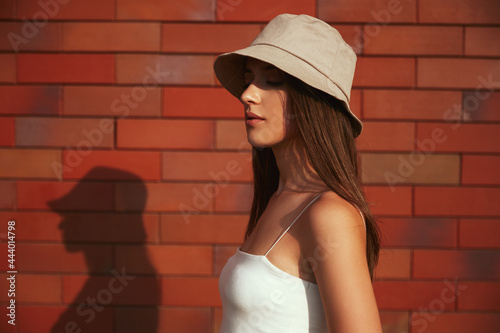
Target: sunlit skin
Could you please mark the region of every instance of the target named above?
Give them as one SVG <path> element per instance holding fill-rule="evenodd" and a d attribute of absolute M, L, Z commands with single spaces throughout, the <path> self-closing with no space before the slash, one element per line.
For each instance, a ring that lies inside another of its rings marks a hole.
<path fill-rule="evenodd" d="M 250 58 L 247 62 L 244 75 L 245 81 L 245 89 L 240 98 L 244 106 L 246 121 L 247 137 L 249 142 L 252 146 L 261 148 L 274 146 L 286 142 L 296 134 L 294 123 L 291 118 L 286 109 L 286 90 L 287 90 L 284 73 L 275 67 L 266 63 Z"/>
<path fill-rule="evenodd" d="M 366 260 L 366 234 L 363 220 L 357 209 L 328 188 L 315 171 L 308 160 L 303 141 L 299 136 L 294 118 L 286 109 L 287 86 L 284 74 L 279 70 L 264 62 L 250 58 L 246 62 L 245 77 L 246 88 L 240 98 L 246 114 L 250 112 L 259 117 L 252 119 L 246 118 L 246 124 L 248 141 L 255 147 L 267 147 L 272 148 L 280 174 L 278 189 L 271 198 L 267 207 L 258 222 L 254 230 L 241 247 L 242 251 L 259 255 L 265 254 L 281 233 L 303 209 L 307 203 L 320 193 L 326 192 L 309 207 L 267 256 L 270 262 L 283 271 L 318 285 L 324 308 L 329 332 L 337 332 L 348 333 L 353 332 L 382 333 L 381 325 Z"/>

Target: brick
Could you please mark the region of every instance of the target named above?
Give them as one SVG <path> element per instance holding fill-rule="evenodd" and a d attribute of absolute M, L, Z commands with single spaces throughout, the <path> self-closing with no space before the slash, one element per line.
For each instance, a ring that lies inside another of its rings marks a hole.
<path fill-rule="evenodd" d="M 100 312 L 92 311 L 95 315 L 94 320 L 87 322 L 84 320 L 89 320 L 90 316 L 88 310 L 84 316 L 77 314 L 77 306 L 62 307 L 60 306 L 42 306 L 22 305 L 17 308 L 16 319 L 17 326 L 21 332 L 31 332 L 35 333 L 52 332 L 66 332 L 70 329 L 79 329 L 95 333 L 104 333 L 113 331 L 113 310 L 105 308 Z M 67 322 L 74 322 L 76 326 L 67 326 Z"/>
<path fill-rule="evenodd" d="M 498 15 L 500 8 L 499 3 L 494 0 L 482 0 L 478 1 L 470 0 L 440 0 L 436 1 L 432 0 L 423 0 L 419 2 L 419 22 L 424 23 L 457 24 L 496 24 L 500 23 L 500 19 Z"/>
<path fill-rule="evenodd" d="M 478 87 L 489 89 L 500 88 L 500 60 L 494 59 L 448 58 L 419 58 L 417 61 L 417 86 L 424 88 L 459 88 L 474 89 Z"/>
<path fill-rule="evenodd" d="M 22 181 L 17 181 L 17 200 L 19 209 L 50 209 L 49 202 L 55 201 L 51 203 L 53 211 L 78 210 L 84 210 L 107 211 L 113 210 L 113 186 L 111 183 L 79 182 L 38 181 L 34 182 Z"/>
<path fill-rule="evenodd" d="M 207 180 L 213 182 L 216 187 L 223 188 L 230 182 L 239 181 L 252 181 L 251 153 L 241 152 L 236 153 L 232 152 L 163 152 L 163 179 L 170 180 Z"/>
<path fill-rule="evenodd" d="M 138 276 L 130 273 L 126 267 L 117 269 L 109 269 L 106 276 L 103 275 L 99 276 L 93 275 L 89 276 L 69 275 L 63 277 L 63 290 L 65 303 L 79 304 L 83 303 L 90 306 L 88 299 L 93 297 L 96 301 L 96 304 L 103 304 L 109 302 L 107 307 L 118 308 L 118 305 L 130 305 L 155 306 L 159 304 L 160 286 L 160 282 L 158 278 L 154 277 Z M 85 314 L 87 320 L 89 315 Z M 105 302 L 99 302 L 100 299 Z"/>
<path fill-rule="evenodd" d="M 190 1 L 189 4 L 177 2 L 167 2 L 159 0 L 147 0 L 140 3 L 132 0 L 118 0 L 116 5 L 117 7 L 117 18 L 121 20 L 145 20 L 168 21 L 214 21 L 214 11 L 215 1 L 211 0 L 207 1 L 199 0 Z"/>
<path fill-rule="evenodd" d="M 500 206 L 496 205 L 500 197 L 500 189 L 496 188 L 476 187 L 415 187 L 415 214 L 421 216 L 425 215 L 446 216 L 487 216 L 500 214 Z"/>
<path fill-rule="evenodd" d="M 105 152 L 125 163 L 132 158 L 129 154 L 140 154 L 135 157 L 140 158 L 143 153 L 147 153 L 143 156 L 146 160 L 155 161 L 155 153 L 149 154 L 149 152 L 137 152 L 115 151 L 94 151 L 98 154 L 93 155 L 93 159 L 90 159 L 90 163 L 82 163 L 84 162 L 83 158 L 78 159 L 74 156 L 79 153 L 71 150 L 65 150 L 63 156 L 65 165 L 60 167 L 59 174 L 61 181 L 63 176 L 66 178 L 72 178 L 81 179 L 81 181 L 93 181 L 97 180 L 110 181 L 115 181 L 122 180 L 132 182 L 140 185 L 142 188 L 143 196 L 147 195 L 143 184 L 144 180 L 132 171 L 140 166 L 140 162 L 130 162 L 130 166 L 126 168 L 122 166 L 116 168 L 99 164 L 84 170 L 88 166 L 97 159 L 104 153 L 103 162 L 104 164 L 110 158 Z M 140 172 L 149 171 L 157 175 L 158 173 L 153 171 L 156 169 L 153 167 Z M 79 175 L 77 178 L 72 172 L 76 170 Z M 83 168 L 78 167 L 83 164 Z M 142 189 L 139 186 L 137 189 Z"/>
<path fill-rule="evenodd" d="M 379 261 L 376 268 L 375 277 L 378 279 L 388 278 L 393 279 L 410 279 L 410 267 L 411 255 L 410 250 L 400 249 L 383 249 L 380 254 Z"/>
<path fill-rule="evenodd" d="M 52 275 L 44 275 L 36 274 L 38 275 L 26 274 L 16 274 L 16 283 L 15 298 L 16 302 L 31 303 L 36 303 L 55 304 L 60 303 L 62 296 L 62 285 L 60 276 Z M 1 281 L 0 285 L 4 291 L 9 290 L 7 278 L 9 274 L 1 274 Z M 1 299 L 4 301 L 8 301 L 7 292 L 5 292 L 5 299 Z"/>
<path fill-rule="evenodd" d="M 19 233 L 15 235 L 18 241 L 46 241 L 72 243 L 124 243 L 154 243 L 158 242 L 158 216 L 154 214 L 126 214 L 110 213 L 106 214 L 84 213 L 66 213 L 62 216 L 56 213 L 48 212 L 0 212 L 0 217 L 4 220 L 13 220 L 21 222 L 16 227 Z"/>
<path fill-rule="evenodd" d="M 212 332 L 219 332 L 222 320 L 222 309 L 220 308 L 215 308 L 213 312 L 212 323 Z"/>
<path fill-rule="evenodd" d="M 0 330 L 5 333 L 16 333 L 17 329 L 17 327 L 8 323 L 8 320 L 4 320 L 3 322 L 0 322 Z M 5 302 L 3 303 L 2 304 L 2 315 L 5 316 L 6 316 L 7 310 L 3 308 L 3 306 L 4 304 L 6 309 L 7 303 Z M 16 316 L 18 319 L 18 311 L 17 312 Z M 15 310 L 17 310 L 19 309 L 16 304 L 17 309 Z"/>
<path fill-rule="evenodd" d="M 52 163 L 60 163 L 61 159 L 61 155 L 59 151 L 55 150 L 14 149 L 0 149 L 0 173 L 0 177 L 21 178 L 55 178 L 56 176 L 52 167 Z"/>
<path fill-rule="evenodd" d="M 25 117 L 16 119 L 16 146 L 39 147 L 77 147 L 86 151 L 96 148 L 112 147 L 113 141 L 114 127 L 112 121 L 108 120 L 84 118 L 60 118 Z"/>
<path fill-rule="evenodd" d="M 115 309 L 116 317 L 116 326 L 117 332 L 125 333 L 146 332 L 209 332 L 210 318 L 211 309 L 185 308 L 143 308 L 135 307 L 133 308 L 119 308 Z"/>
<path fill-rule="evenodd" d="M 465 91 L 463 94 L 464 118 L 465 121 L 500 121 L 500 113 L 497 111 L 500 104 L 500 92 L 482 91 L 475 90 L 477 91 Z"/>
<path fill-rule="evenodd" d="M 161 241 L 168 243 L 183 243 L 210 244 L 214 243 L 221 244 L 233 244 L 242 242 L 248 221 L 248 215 L 226 215 L 184 214 L 161 214 Z"/>
<path fill-rule="evenodd" d="M 14 209 L 16 200 L 15 198 L 16 194 L 16 187 L 15 182 L 11 181 L 0 181 L 0 209 Z"/>
<path fill-rule="evenodd" d="M 63 154 L 63 159 L 68 167 L 67 172 L 63 173 L 63 179 L 79 179 L 96 167 L 105 167 L 110 169 L 109 172 L 104 172 L 95 175 L 95 179 L 118 179 L 127 178 L 129 173 L 142 180 L 160 180 L 160 152 L 134 151 L 110 151 L 94 150 L 88 155 L 82 157 L 81 161 L 78 165 L 69 167 L 70 163 L 66 162 L 72 158 L 74 151 L 69 151 L 65 150 Z M 125 170 L 125 174 L 118 172 L 114 173 L 115 170 Z"/>
<path fill-rule="evenodd" d="M 385 333 L 397 333 L 406 332 L 409 326 L 409 313 L 405 311 L 380 311 L 380 319 Z"/>
<path fill-rule="evenodd" d="M 326 0 L 318 0 L 318 17 L 323 20 L 327 21 L 344 22 L 364 22 L 377 23 L 384 26 L 390 22 L 397 23 L 411 23 L 416 22 L 416 5 L 411 1 L 400 1 L 388 0 L 384 1 L 370 0 L 355 1 L 343 0 L 333 2 Z"/>
<path fill-rule="evenodd" d="M 152 211 L 156 212 L 160 211 L 179 212 L 206 212 L 211 210 L 213 199 L 213 185 L 209 184 L 183 183 L 146 183 L 147 199 L 143 208 L 143 194 L 138 193 L 138 188 L 142 188 L 143 184 L 122 183 L 116 185 L 116 209 L 119 211 Z"/>
<path fill-rule="evenodd" d="M 162 51 L 166 52 L 183 53 L 221 53 L 228 52 L 248 46 L 261 31 L 261 25 L 257 24 L 215 24 L 201 23 L 197 24 L 185 23 L 167 23 L 163 25 L 162 42 Z"/>
<path fill-rule="evenodd" d="M 154 267 L 155 273 L 162 275 L 210 275 L 212 272 L 212 253 L 211 246 L 177 245 L 162 245 L 160 246 L 149 246 L 145 247 L 139 246 L 117 246 L 115 252 L 115 257 L 116 267 L 126 267 L 128 273 L 135 274 L 151 274 L 151 268 Z M 146 251 L 147 255 L 140 255 Z M 149 257 L 149 261 L 144 259 Z"/>
<path fill-rule="evenodd" d="M 112 248 L 108 245 L 84 245 L 80 244 L 72 246 L 66 246 L 62 244 L 34 244 L 26 243 L 16 248 L 17 265 L 26 273 L 34 272 L 39 273 L 43 272 L 46 273 L 81 273 L 94 272 L 92 273 L 106 272 L 112 262 Z M 57 258 L 57 260 L 52 259 Z"/>
<path fill-rule="evenodd" d="M 413 150 L 414 143 L 415 127 L 413 123 L 409 122 L 382 122 L 366 121 L 364 124 L 362 133 L 357 141 L 357 146 L 360 151 L 409 151 Z"/>
<path fill-rule="evenodd" d="M 374 290 L 378 306 L 382 310 L 416 310 L 424 307 L 427 308 L 431 302 L 440 298 L 442 291 L 447 289 L 449 287 L 442 282 L 426 281 L 393 281 L 376 281 L 374 284 Z M 443 301 L 444 310 L 452 310 L 454 306 L 453 302 L 449 303 L 444 303 Z M 449 293 L 452 293 L 456 290 L 453 290 Z"/>
<path fill-rule="evenodd" d="M 0 114 L 47 115 L 57 115 L 59 112 L 59 106 L 61 95 L 61 89 L 57 86 L 0 86 L 0 99 L 5 102 L 0 110 Z"/>
<path fill-rule="evenodd" d="M 264 0 L 256 0 L 251 2 L 245 1 L 238 1 L 222 0 L 217 2 L 217 21 L 268 21 L 276 16 L 285 12 L 289 13 L 306 14 L 314 16 L 316 12 L 315 1 L 311 0 L 302 1 L 298 0 L 292 0 L 285 2 L 275 2 L 272 7 Z"/>
<path fill-rule="evenodd" d="M 202 87 L 165 87 L 163 91 L 164 95 L 163 104 L 163 116 L 167 117 L 194 118 L 229 118 L 244 119 L 244 114 L 243 106 L 239 100 L 222 88 Z M 218 107 L 207 107 L 207 105 L 214 106 Z"/>
<path fill-rule="evenodd" d="M 245 123 L 240 120 L 217 120 L 216 123 L 215 130 L 216 132 L 215 145 L 217 149 L 236 149 L 239 151 L 251 149 L 251 145 L 248 143 L 246 130 Z"/>
<path fill-rule="evenodd" d="M 65 51 L 143 51 L 160 51 L 160 23 L 122 23 L 118 22 L 100 23 L 72 22 L 63 24 L 62 43 L 62 49 Z"/>
<path fill-rule="evenodd" d="M 460 219 L 460 238 L 459 243 L 461 248 L 500 248 L 500 239 L 498 236 L 500 233 L 500 221 L 492 219 Z"/>
<path fill-rule="evenodd" d="M 442 120 L 445 114 L 449 120 L 456 119 L 460 119 L 460 113 L 456 112 L 448 116 L 447 110 L 456 105 L 460 106 L 462 101 L 461 93 L 457 91 L 410 90 L 397 90 L 367 89 L 363 91 L 363 115 L 364 119 L 390 119 L 401 120 L 405 119 L 426 120 Z"/>
<path fill-rule="evenodd" d="M 212 68 L 215 59 L 214 56 L 204 55 L 153 55 L 131 54 L 120 54 L 116 56 L 117 80 L 118 83 L 136 84 L 146 84 L 153 85 L 158 84 L 185 85 L 215 85 L 215 75 Z"/>
<path fill-rule="evenodd" d="M 2 252 L 7 254 L 8 252 L 7 242 L 4 241 L 5 242 L 0 243 L 0 249 Z M 2 263 L 0 263 L 0 269 L 3 271 L 7 271 L 8 269 L 9 271 L 7 259 Z M 7 234 L 5 233 L 1 236 L 2 238 L 2 240 L 6 240 L 7 238 Z M 4 224 L 5 226 L 7 225 L 5 224 Z"/>
<path fill-rule="evenodd" d="M 59 23 L 47 23 L 41 28 L 37 28 L 37 31 L 31 29 L 31 23 L 27 23 L 28 21 L 22 22 L 3 22 L 0 26 L 0 50 L 11 51 L 16 52 L 20 50 L 24 51 L 29 50 L 58 51 L 60 48 L 59 31 L 60 27 Z"/>
<path fill-rule="evenodd" d="M 468 152 L 477 153 L 500 152 L 500 140 L 498 140 L 498 134 L 500 130 L 500 125 L 494 124 L 476 124 L 450 123 L 446 124 L 440 123 L 419 123 L 417 126 L 417 144 L 423 151 L 431 153 L 435 151 L 440 152 Z"/>
<path fill-rule="evenodd" d="M 457 246 L 457 227 L 458 223 L 455 219 L 439 218 L 410 218 L 406 219 L 398 218 L 384 218 L 379 225 L 381 229 L 382 239 L 382 247 L 402 247 L 407 248 L 430 247 L 451 248 Z"/>
<path fill-rule="evenodd" d="M 0 6 L 0 18 L 5 19 L 11 19 L 16 17 L 17 5 L 16 7 L 17 0 L 6 0 L 4 1 L 3 2 L 3 6 Z"/>
<path fill-rule="evenodd" d="M 360 57 L 357 61 L 356 70 L 353 83 L 353 86 L 358 88 L 363 87 L 414 87 L 415 66 L 415 62 L 412 58 L 386 57 Z"/>
<path fill-rule="evenodd" d="M 468 281 L 463 283 L 464 287 L 468 287 L 458 296 L 458 309 L 461 311 L 476 311 L 480 310 L 485 311 L 500 311 L 500 303 L 497 301 L 500 297 L 500 284 L 497 282 L 478 282 Z"/>
<path fill-rule="evenodd" d="M 500 329 L 500 314 L 496 313 L 469 313 L 459 312 L 455 313 L 439 312 L 438 313 L 434 311 L 429 313 L 423 312 L 413 313 L 411 319 L 413 326 L 418 331 L 416 332 L 425 330 L 426 333 L 435 333 L 450 332 L 459 333 L 482 332 L 498 332 Z"/>
<path fill-rule="evenodd" d="M 365 194 L 367 198 L 368 202 L 372 203 L 370 208 L 373 214 L 378 215 L 410 215 L 412 210 L 412 192 L 410 186 L 397 186 L 392 189 L 385 186 L 364 186 Z"/>
<path fill-rule="evenodd" d="M 62 306 L 52 305 L 18 305 L 16 308 L 16 324 L 15 328 L 19 328 L 20 331 L 25 330 L 38 333 L 45 332 L 49 332 L 57 321 L 60 316 L 65 312 L 66 308 Z M 63 328 L 61 332 L 64 332 L 64 325 L 63 323 Z"/>
<path fill-rule="evenodd" d="M 215 248 L 215 271 L 214 273 L 219 276 L 228 259 L 236 253 L 238 247 L 236 246 L 221 246 L 217 245 Z M 243 240 L 243 237 L 239 243 L 241 244 Z"/>
<path fill-rule="evenodd" d="M 360 89 L 352 89 L 351 92 L 349 104 L 352 112 L 359 118 L 362 119 L 361 110 L 362 109 L 361 102 L 362 98 L 361 97 L 362 94 Z"/>
<path fill-rule="evenodd" d="M 363 29 L 361 25 L 354 25 L 348 24 L 344 25 L 335 23 L 336 24 L 330 25 L 334 28 L 340 33 L 342 37 L 346 42 L 348 44 L 352 47 L 356 54 L 358 55 L 362 54 L 363 50 L 364 42 Z"/>
<path fill-rule="evenodd" d="M 500 251 L 472 250 L 462 250 L 458 251 L 450 250 L 414 250 L 413 263 L 413 277 L 419 279 L 452 279 L 456 278 L 461 279 L 500 279 L 500 274 L 498 268 L 500 260 Z"/>
<path fill-rule="evenodd" d="M 215 211 L 220 212 L 227 212 L 248 213 L 250 210 L 253 197 L 252 187 L 251 184 L 228 184 L 227 187 L 223 188 L 221 186 L 219 194 L 215 196 Z"/>
<path fill-rule="evenodd" d="M 110 116 L 124 118 L 136 116 L 145 117 L 149 116 L 154 117 L 160 116 L 161 108 L 161 88 L 147 88 L 143 86 L 127 87 L 97 86 L 65 86 L 63 95 L 64 105 L 62 113 L 66 115 L 103 116 Z"/>
<path fill-rule="evenodd" d="M 462 160 L 462 184 L 475 184 L 479 185 L 500 184 L 500 174 L 497 172 L 500 168 L 500 156 L 476 155 L 463 155 Z"/>
<path fill-rule="evenodd" d="M 118 120 L 117 125 L 117 147 L 122 148 L 137 148 L 160 149 L 168 148 L 179 149 L 210 149 L 213 145 L 213 139 L 214 133 L 212 121 L 194 120 Z"/>
<path fill-rule="evenodd" d="M 67 2 L 59 1 L 52 2 L 50 1 L 24 0 L 19 2 L 18 7 L 18 18 L 21 18 L 25 16 L 29 18 L 35 18 L 40 17 L 40 19 L 47 17 L 54 20 L 113 20 L 115 17 L 115 8 L 113 0 L 106 0 L 102 1 L 96 0 L 91 0 L 83 2 L 79 1 L 65 1 Z"/>
<path fill-rule="evenodd" d="M 465 55 L 472 56 L 500 56 L 500 45 L 495 42 L 500 34 L 500 27 L 465 27 Z"/>
<path fill-rule="evenodd" d="M 414 152 L 410 153 L 389 154 L 369 153 L 363 153 L 361 156 L 361 162 L 363 166 L 362 178 L 363 184 L 387 184 L 391 186 L 398 184 L 459 184 L 460 174 L 460 156 L 456 154 L 455 155 L 433 154 L 426 154 L 419 152 Z"/>
<path fill-rule="evenodd" d="M 17 231 L 16 236 L 16 241 L 23 241 L 27 240 L 31 241 L 36 240 L 51 241 L 62 240 L 61 233 L 58 226 L 61 221 L 61 217 L 56 213 L 38 212 L 34 213 L 24 212 L 19 212 L 0 212 L 0 218 L 3 220 L 13 220 L 22 223 L 17 223 L 16 228 Z M 16 194 L 13 190 L 12 195 Z"/>
<path fill-rule="evenodd" d="M 11 83 L 17 82 L 16 81 L 16 71 L 17 65 L 16 56 L 13 54 L 4 53 L 6 54 L 0 54 L 0 82 Z"/>
<path fill-rule="evenodd" d="M 364 54 L 380 54 L 384 55 L 388 54 L 403 55 L 460 55 L 462 52 L 462 27 L 424 26 L 387 26 L 381 27 L 365 25 L 365 41 Z"/>
<path fill-rule="evenodd" d="M 26 53 L 22 54 L 18 54 L 18 82 L 24 82 L 39 83 L 43 82 L 48 83 L 110 83 L 114 82 L 114 71 L 115 65 L 114 56 L 109 54 L 33 54 Z"/>
<path fill-rule="evenodd" d="M 15 118 L 11 117 L 4 117 L 0 118 L 0 146 L 14 147 L 15 143 Z"/>
<path fill-rule="evenodd" d="M 161 305 L 170 306 L 221 306 L 220 296 L 218 290 L 218 278 L 178 277 L 166 277 L 162 279 L 162 290 Z"/>

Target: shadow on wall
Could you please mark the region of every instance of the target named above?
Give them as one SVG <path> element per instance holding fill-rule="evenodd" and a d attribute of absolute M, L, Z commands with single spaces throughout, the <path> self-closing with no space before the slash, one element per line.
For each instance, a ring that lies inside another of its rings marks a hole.
<path fill-rule="evenodd" d="M 88 172 L 70 192 L 64 196 L 48 203 L 52 210 L 63 216 L 59 226 L 67 252 L 82 252 L 86 262 L 88 276 L 74 275 L 63 275 L 64 301 L 67 307 L 51 330 L 52 333 L 68 332 L 115 332 L 120 333 L 133 332 L 152 333 L 158 330 L 158 307 L 160 294 L 159 279 L 147 253 L 145 245 L 146 235 L 142 213 L 148 195 L 143 180 L 134 174 L 121 170 L 102 167 L 97 167 Z M 133 183 L 134 195 L 140 203 L 141 210 L 133 213 L 102 212 L 102 201 L 114 203 L 117 189 L 116 181 Z M 114 189 L 105 196 L 89 189 L 97 182 L 109 184 Z M 83 200 L 91 203 L 84 212 L 72 210 L 74 203 Z"/>

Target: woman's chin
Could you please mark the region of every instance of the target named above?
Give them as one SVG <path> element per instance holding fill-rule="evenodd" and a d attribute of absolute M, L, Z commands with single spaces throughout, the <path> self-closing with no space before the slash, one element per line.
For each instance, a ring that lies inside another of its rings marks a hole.
<path fill-rule="evenodd" d="M 273 146 L 273 144 L 265 140 L 253 138 L 251 137 L 247 137 L 247 139 L 250 145 L 255 148 L 260 149 L 269 148 Z"/>

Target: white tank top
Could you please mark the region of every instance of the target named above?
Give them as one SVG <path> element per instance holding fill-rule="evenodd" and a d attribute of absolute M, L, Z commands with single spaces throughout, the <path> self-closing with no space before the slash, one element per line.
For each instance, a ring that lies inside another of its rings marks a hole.
<path fill-rule="evenodd" d="M 219 333 L 244 333 L 248 332 L 285 333 L 318 333 L 327 332 L 326 320 L 318 287 L 315 283 L 306 281 L 283 271 L 276 267 L 267 259 L 267 255 L 303 213 L 321 194 L 311 201 L 280 236 L 264 255 L 254 255 L 238 250 L 228 261 L 222 271 L 219 280 L 219 288 L 223 309 L 223 317 Z"/>

